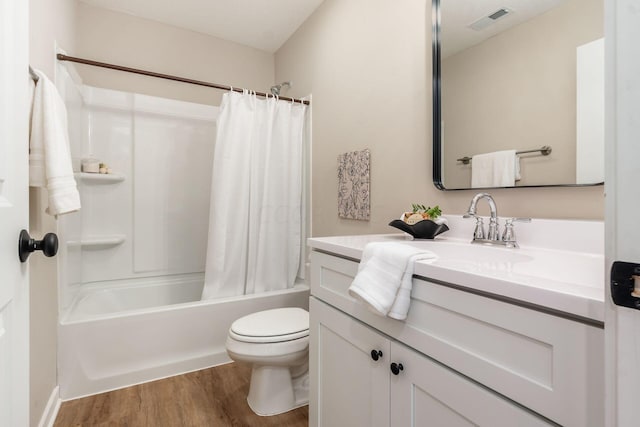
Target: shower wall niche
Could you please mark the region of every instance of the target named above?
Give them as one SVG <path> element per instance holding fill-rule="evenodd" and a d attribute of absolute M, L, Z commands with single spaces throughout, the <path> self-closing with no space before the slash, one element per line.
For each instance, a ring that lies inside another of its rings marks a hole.
<path fill-rule="evenodd" d="M 218 107 L 103 89 L 82 85 L 71 67 L 59 67 L 58 84 L 67 104 L 70 127 L 69 131 L 75 174 L 81 197 L 82 209 L 78 212 L 61 218 L 60 307 L 63 314 L 88 288 L 121 286 L 147 281 L 152 277 L 157 281 L 202 280 L 205 264 L 207 243 L 211 174 Z M 83 173 L 77 168 L 85 158 L 94 158 L 110 167 L 112 174 Z"/>

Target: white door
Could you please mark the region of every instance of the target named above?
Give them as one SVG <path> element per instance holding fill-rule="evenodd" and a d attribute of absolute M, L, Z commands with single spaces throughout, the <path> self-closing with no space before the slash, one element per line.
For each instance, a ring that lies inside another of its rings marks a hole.
<path fill-rule="evenodd" d="M 640 5 L 637 0 L 612 0 L 605 3 L 606 144 L 606 176 L 605 181 L 606 199 L 606 246 L 605 250 L 608 269 L 614 261 L 623 261 L 640 264 L 640 137 L 640 47 Z M 640 401 L 640 310 L 616 306 L 611 301 L 611 290 L 607 279 L 605 300 L 606 422 L 607 427 L 639 426 L 638 405 Z"/>
<path fill-rule="evenodd" d="M 389 340 L 368 327 L 324 303 L 312 297 L 310 301 L 310 381 L 309 425 L 313 427 L 380 427 L 389 425 Z M 372 351 L 376 352 L 372 359 Z"/>
<path fill-rule="evenodd" d="M 28 1 L 18 0 L 2 0 L 0 4 L 0 426 L 23 427 L 29 426 L 29 374 L 28 285 L 27 264 L 23 264 L 18 260 L 17 247 L 18 236 L 21 229 L 28 229 L 28 36 Z"/>
<path fill-rule="evenodd" d="M 471 381 L 425 356 L 401 344 L 391 342 L 390 361 L 402 365 L 402 370 L 393 376 L 390 371 L 390 426 L 433 427 L 471 427 L 476 426 L 499 427 L 525 426 L 550 427 L 550 423 L 506 399 Z"/>

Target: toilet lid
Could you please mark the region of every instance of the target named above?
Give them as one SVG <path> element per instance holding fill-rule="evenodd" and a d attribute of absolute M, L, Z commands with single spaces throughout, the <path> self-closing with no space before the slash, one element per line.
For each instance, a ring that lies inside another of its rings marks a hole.
<path fill-rule="evenodd" d="M 257 312 L 243 317 L 235 321 L 230 328 L 230 335 L 235 339 L 246 342 L 278 342 L 292 340 L 308 336 L 309 332 L 309 315 L 307 311 L 299 308 L 281 308 Z"/>

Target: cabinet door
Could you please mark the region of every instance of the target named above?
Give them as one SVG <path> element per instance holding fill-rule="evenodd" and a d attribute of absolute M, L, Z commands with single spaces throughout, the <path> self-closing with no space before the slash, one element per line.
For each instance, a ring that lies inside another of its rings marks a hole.
<path fill-rule="evenodd" d="M 390 425 L 395 427 L 408 426 L 433 427 L 459 427 L 466 426 L 509 427 L 547 426 L 552 425 L 533 414 L 425 356 L 418 353 L 401 344 L 391 342 L 391 363 L 402 364 L 402 370 L 396 375 L 390 374 Z"/>
<path fill-rule="evenodd" d="M 310 302 L 310 395 L 309 422 L 310 426 L 337 427 L 369 427 L 389 425 L 389 341 L 377 332 L 337 310 L 311 297 Z M 377 361 L 372 359 L 371 350 L 382 352 Z"/>

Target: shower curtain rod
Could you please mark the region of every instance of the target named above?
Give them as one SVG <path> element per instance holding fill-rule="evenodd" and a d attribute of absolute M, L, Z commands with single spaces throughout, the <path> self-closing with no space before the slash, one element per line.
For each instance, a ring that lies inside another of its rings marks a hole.
<path fill-rule="evenodd" d="M 75 57 L 62 54 L 57 54 L 57 59 L 61 61 L 67 61 L 121 71 L 159 78 L 208 87 L 224 90 L 232 90 L 236 92 L 243 92 L 244 88 L 239 88 L 202 81 L 149 71 L 122 66 Z M 279 97 L 280 100 L 299 102 L 306 105 L 310 104 L 309 100 L 296 99 L 287 97 Z M 274 96 L 263 92 L 254 92 L 258 96 L 265 97 Z"/>

